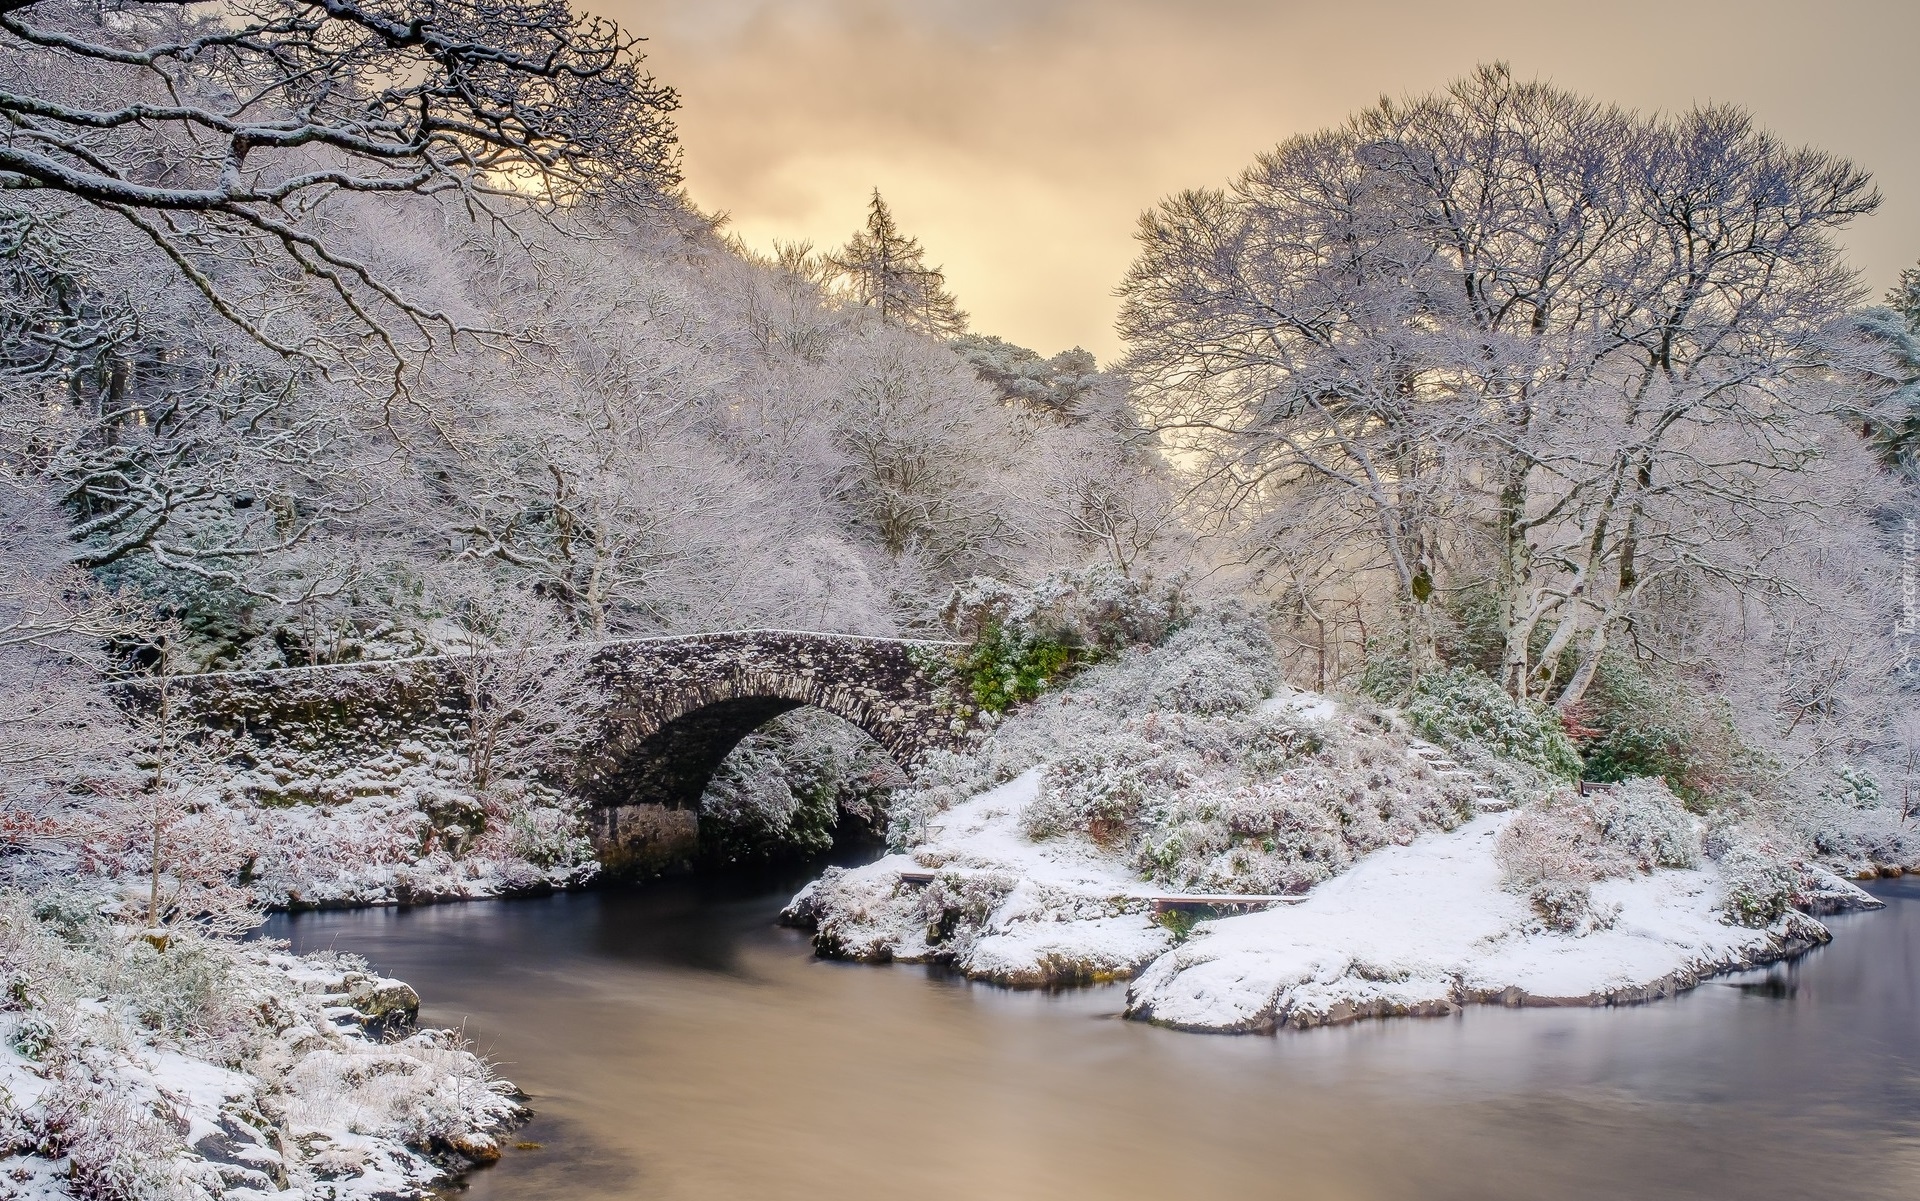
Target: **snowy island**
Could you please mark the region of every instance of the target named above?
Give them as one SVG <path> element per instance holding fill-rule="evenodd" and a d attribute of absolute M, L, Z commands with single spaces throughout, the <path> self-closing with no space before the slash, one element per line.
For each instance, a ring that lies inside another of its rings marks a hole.
<path fill-rule="evenodd" d="M 896 853 L 858 869 L 833 869 L 793 898 L 786 920 L 814 928 L 818 953 L 861 961 L 947 962 L 974 979 L 1021 987 L 1129 979 L 1128 1015 L 1191 1031 L 1260 1031 L 1382 1016 L 1447 1014 L 1466 1004 L 1610 1005 L 1667 997 L 1713 974 L 1792 957 L 1830 938 L 1813 915 L 1880 904 L 1822 864 L 1782 854 L 1780 832 L 1695 817 L 1656 779 L 1581 790 L 1541 769 L 1527 747 L 1542 731 L 1480 722 L 1480 709 L 1510 725 L 1527 714 L 1462 677 L 1443 682 L 1434 702 L 1404 713 L 1288 689 L 1274 681 L 1249 624 L 1214 614 L 1151 649 L 1136 648 L 1007 721 L 972 752 L 939 764 L 895 809 Z M 1412 732 L 1422 724 L 1453 744 L 1445 748 Z"/>

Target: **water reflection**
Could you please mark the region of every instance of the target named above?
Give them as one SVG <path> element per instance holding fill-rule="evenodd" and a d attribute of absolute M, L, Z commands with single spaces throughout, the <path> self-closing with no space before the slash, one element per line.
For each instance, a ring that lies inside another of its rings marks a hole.
<path fill-rule="evenodd" d="M 771 924 L 791 880 L 705 880 L 530 901 L 301 915 L 269 930 L 301 947 L 353 949 L 422 991 L 427 1022 L 460 1025 L 532 1096 L 539 1115 L 518 1137 L 541 1144 L 471 1178 L 473 1201 L 947 1198 L 1492 1198 L 1909 1198 L 1920 1184 L 1920 893 L 1912 880 L 1881 885 L 1888 911 L 1833 919 L 1837 942 L 1796 964 L 1704 987 L 1676 1001 L 1617 1011 L 1471 1011 L 1458 1018 L 1390 1021 L 1266 1038 L 1188 1036 L 1117 1020 L 1121 987 L 1048 994 L 1006 992 L 911 967 L 874 968 L 815 961 L 802 937 Z"/>

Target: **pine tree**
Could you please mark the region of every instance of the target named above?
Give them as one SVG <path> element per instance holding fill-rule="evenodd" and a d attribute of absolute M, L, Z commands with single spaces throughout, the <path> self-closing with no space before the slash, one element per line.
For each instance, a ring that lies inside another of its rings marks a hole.
<path fill-rule="evenodd" d="M 858 232 L 841 251 L 826 257 L 831 272 L 846 283 L 848 292 L 860 305 L 877 309 L 881 320 L 942 337 L 953 337 L 965 331 L 967 315 L 958 308 L 955 298 L 946 290 L 943 269 L 925 265 L 923 248 L 917 239 L 902 234 L 877 187 L 873 192 L 865 231 Z"/>
<path fill-rule="evenodd" d="M 1903 270 L 1896 286 L 1886 296 L 1886 305 L 1893 311 L 1869 310 L 1859 317 L 1860 327 L 1867 336 L 1884 347 L 1883 369 L 1892 388 L 1864 423 L 1864 432 L 1872 439 L 1886 464 L 1910 475 L 1920 474 L 1920 266 Z"/>
<path fill-rule="evenodd" d="M 1908 325 L 1916 334 L 1920 334 L 1920 266 L 1903 270 L 1897 284 L 1887 295 L 1886 302 L 1904 317 Z"/>

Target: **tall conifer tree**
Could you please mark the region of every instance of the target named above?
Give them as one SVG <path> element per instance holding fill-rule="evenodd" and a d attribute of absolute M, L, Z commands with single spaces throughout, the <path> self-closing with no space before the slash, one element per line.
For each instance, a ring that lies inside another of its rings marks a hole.
<path fill-rule="evenodd" d="M 912 328 L 940 337 L 953 337 L 965 331 L 967 317 L 945 286 L 944 270 L 924 264 L 925 251 L 917 239 L 902 234 L 877 187 L 871 198 L 866 229 L 856 233 L 846 246 L 826 259 L 833 274 L 845 282 L 852 296 L 863 306 L 876 308 L 882 321 Z"/>

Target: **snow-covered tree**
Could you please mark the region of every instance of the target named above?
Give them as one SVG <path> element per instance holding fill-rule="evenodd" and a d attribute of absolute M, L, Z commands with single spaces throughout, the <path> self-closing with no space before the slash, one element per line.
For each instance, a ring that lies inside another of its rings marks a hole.
<path fill-rule="evenodd" d="M 476 792 L 485 793 L 503 774 L 525 779 L 577 749 L 595 713 L 600 694 L 588 675 L 586 651 L 564 647 L 570 631 L 557 606 L 525 587 L 491 587 L 469 578 L 450 590 L 456 626 L 445 650 L 463 699 L 463 749 L 468 781 Z"/>
<path fill-rule="evenodd" d="M 447 195 L 473 211 L 503 213 L 528 204 L 557 208 L 612 191 L 656 192 L 678 181 L 671 113 L 678 99 L 644 72 L 638 39 L 603 18 L 579 16 L 559 0 L 444 0 L 425 10 L 381 0 L 241 0 L 231 3 L 137 0 L 108 9 L 72 0 L 15 0 L 0 15 L 8 85 L 0 98 L 0 182 L 10 193 L 67 198 L 135 229 L 224 316 L 263 344 L 323 364 L 356 361 L 366 334 L 394 357 L 459 324 L 451 314 L 418 300 L 341 240 L 342 196 Z M 359 332 L 353 336 L 304 320 L 282 293 L 295 285 L 330 294 Z"/>
<path fill-rule="evenodd" d="M 1191 466 L 1213 519 L 1270 561 L 1282 551 L 1383 580 L 1382 618 L 1416 675 L 1432 659 L 1448 592 L 1487 583 L 1500 601 L 1501 677 L 1511 693 L 1577 701 L 1612 641 L 1631 632 L 1637 608 L 1661 587 L 1712 587 L 1755 598 L 1788 586 L 1773 569 L 1777 532 L 1811 512 L 1838 514 L 1849 489 L 1826 490 L 1823 464 L 1855 451 L 1833 435 L 1835 397 L 1821 388 L 1848 350 L 1835 327 L 1859 293 L 1833 235 L 1879 201 L 1865 174 L 1830 154 L 1786 147 L 1731 107 L 1643 118 L 1489 67 L 1437 95 L 1369 109 L 1341 128 L 1294 139 L 1262 157 L 1227 189 L 1182 192 L 1143 217 L 1121 321 L 1143 405 L 1178 461 Z"/>

